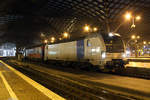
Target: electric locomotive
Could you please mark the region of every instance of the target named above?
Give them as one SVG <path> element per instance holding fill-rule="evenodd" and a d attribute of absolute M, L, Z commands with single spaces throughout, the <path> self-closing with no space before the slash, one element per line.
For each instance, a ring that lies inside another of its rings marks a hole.
<path fill-rule="evenodd" d="M 106 34 L 95 33 L 82 38 L 77 40 L 65 42 L 56 43 L 50 44 L 46 44 L 43 46 L 38 47 L 34 48 L 26 49 L 26 57 L 32 59 L 37 57 L 34 55 L 39 55 L 41 56 L 36 56 L 45 61 L 51 60 L 67 62 L 85 62 L 90 63 L 95 66 L 97 66 L 101 69 L 115 70 L 118 69 L 124 68 L 124 65 L 127 64 L 127 60 L 125 58 L 125 48 L 124 43 L 119 35 L 119 34 L 114 33 Z M 33 52 L 30 52 L 31 51 Z M 37 53 L 39 54 L 36 54 Z"/>

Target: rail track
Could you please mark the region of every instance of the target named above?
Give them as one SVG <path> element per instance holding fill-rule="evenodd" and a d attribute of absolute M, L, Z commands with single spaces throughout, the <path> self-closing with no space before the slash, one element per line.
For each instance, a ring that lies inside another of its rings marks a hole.
<path fill-rule="evenodd" d="M 146 79 L 150 79 L 150 69 L 146 68 L 141 68 L 131 67 L 129 66 L 120 73 L 112 73 L 115 74 L 123 76 L 133 77 Z"/>
<path fill-rule="evenodd" d="M 47 73 L 43 71 L 40 71 L 30 67 L 30 66 L 19 65 L 14 63 L 8 63 L 7 61 L 7 63 L 23 73 L 31 78 L 36 81 L 48 88 L 54 92 L 67 99 L 68 100 L 137 100 L 137 99 L 130 97 L 129 97 L 122 95 L 113 93 L 105 90 L 97 86 L 93 86 L 92 84 L 86 83 L 81 82 L 80 80 L 72 79 L 62 75 L 62 76 L 50 73 Z"/>
<path fill-rule="evenodd" d="M 115 73 L 117 72 L 101 72 L 104 73 L 116 75 L 124 76 L 131 77 L 141 78 L 146 79 L 150 79 L 150 69 L 146 68 L 133 67 L 127 66 L 126 68 L 118 73 L 119 72 Z M 50 66 L 44 63 L 35 61 L 34 63 L 34 61 L 30 62 L 27 61 L 27 63 L 37 64 L 45 67 L 49 67 Z M 96 69 L 98 68 L 91 69 L 94 67 L 92 66 L 87 69 L 89 70 L 85 69 L 81 69 L 81 70 L 92 71 L 99 71 L 99 72 L 101 71 Z M 57 64 L 50 63 L 50 64 L 53 68 L 57 67 L 55 68 L 59 68 Z M 7 61 L 8 59 L 9 58 L 4 58 L 1 60 Z M 76 67 L 73 67 L 71 68 L 76 70 Z M 11 57 L 10 60 L 12 59 Z M 14 57 L 13 59 L 15 59 Z M 65 67 L 67 67 L 66 65 Z"/>

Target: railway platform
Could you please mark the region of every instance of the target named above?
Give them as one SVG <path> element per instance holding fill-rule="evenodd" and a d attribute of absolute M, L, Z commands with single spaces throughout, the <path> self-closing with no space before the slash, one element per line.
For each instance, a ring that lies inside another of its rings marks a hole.
<path fill-rule="evenodd" d="M 133 62 L 128 62 L 130 63 L 125 66 L 127 67 L 131 67 L 142 68 L 146 68 L 150 69 L 150 62 L 137 62 L 133 61 L 135 62 L 131 61 Z"/>
<path fill-rule="evenodd" d="M 132 57 L 131 58 L 127 58 L 129 61 L 134 62 L 150 62 L 150 57 L 140 57 L 136 58 Z"/>
<path fill-rule="evenodd" d="M 6 64 L 2 61 L 0 59 L 0 100 L 65 100 L 65 99 L 54 93 L 48 89 L 34 81 L 20 72 L 16 70 L 10 66 Z"/>

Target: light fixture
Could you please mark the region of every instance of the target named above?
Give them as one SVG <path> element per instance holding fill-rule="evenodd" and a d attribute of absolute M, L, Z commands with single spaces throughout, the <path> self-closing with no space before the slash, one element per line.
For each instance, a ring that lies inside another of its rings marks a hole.
<path fill-rule="evenodd" d="M 105 59 L 106 57 L 106 52 L 103 51 L 102 54 L 102 59 Z"/>
<path fill-rule="evenodd" d="M 125 14 L 125 18 L 126 20 L 130 20 L 132 16 L 131 17 L 131 12 L 130 14 L 129 12 Z"/>
<path fill-rule="evenodd" d="M 108 34 L 110 38 L 111 37 L 115 35 L 111 32 Z"/>
<path fill-rule="evenodd" d="M 55 41 L 55 37 L 51 37 L 51 41 Z"/>
<path fill-rule="evenodd" d="M 137 37 L 134 35 L 132 35 L 131 38 L 134 39 Z"/>
<path fill-rule="evenodd" d="M 146 41 L 143 41 L 143 44 L 146 44 Z"/>
<path fill-rule="evenodd" d="M 69 37 L 69 33 L 65 32 L 64 31 L 63 36 L 64 38 L 68 38 Z"/>
<path fill-rule="evenodd" d="M 99 29 L 95 27 L 93 29 L 94 33 L 95 32 Z"/>
<path fill-rule="evenodd" d="M 43 41 L 45 42 L 43 43 L 46 43 L 47 45 L 48 41 L 47 39 Z"/>
<path fill-rule="evenodd" d="M 140 20 L 142 18 L 140 16 L 136 16 L 136 20 Z"/>
<path fill-rule="evenodd" d="M 84 31 L 87 32 L 89 32 L 90 28 L 88 25 L 85 25 L 84 27 Z"/>

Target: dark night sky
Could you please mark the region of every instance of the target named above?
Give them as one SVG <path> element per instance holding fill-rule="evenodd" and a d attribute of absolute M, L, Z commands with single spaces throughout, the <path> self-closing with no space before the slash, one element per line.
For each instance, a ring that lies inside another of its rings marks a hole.
<path fill-rule="evenodd" d="M 136 28 L 134 31 L 130 29 L 131 22 L 126 22 L 122 25 L 118 31 L 122 36 L 124 39 L 128 39 L 132 34 L 136 34 L 140 35 L 143 39 L 149 40 L 150 36 L 149 30 L 150 22 L 150 0 L 5 0 L 0 2 L 0 35 L 1 39 L 0 42 L 13 42 L 18 44 L 19 45 L 27 45 L 32 44 L 40 40 L 40 32 L 45 33 L 49 36 L 55 36 L 59 37 L 62 32 L 67 31 L 71 34 L 72 38 L 78 36 L 79 38 L 82 34 L 82 26 L 86 24 L 90 24 L 92 26 L 96 26 L 100 28 L 100 30 L 102 30 L 106 31 L 106 23 L 108 20 L 108 22 L 110 26 L 110 30 L 113 31 L 118 25 L 124 21 L 123 16 L 123 15 L 126 11 L 130 11 L 135 15 L 139 14 L 143 17 L 142 18 L 139 22 L 136 22 Z"/>

